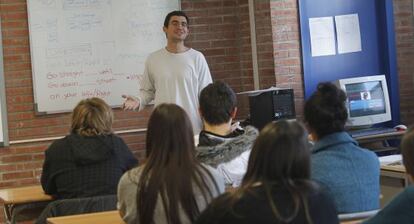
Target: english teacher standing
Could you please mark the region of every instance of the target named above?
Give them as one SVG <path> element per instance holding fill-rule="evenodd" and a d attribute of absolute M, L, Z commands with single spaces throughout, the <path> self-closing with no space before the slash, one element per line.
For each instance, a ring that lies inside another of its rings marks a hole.
<path fill-rule="evenodd" d="M 150 54 L 146 60 L 143 78 L 138 97 L 122 95 L 126 99 L 123 106 L 125 110 L 134 110 L 138 108 L 140 110 L 151 101 L 154 100 L 155 105 L 163 103 L 174 103 L 182 107 L 187 113 L 190 118 L 195 133 L 199 133 L 202 128 L 202 123 L 198 113 L 199 99 L 199 94 L 203 88 L 212 82 L 212 80 L 208 65 L 205 58 L 202 53 L 186 46 L 184 42 L 189 33 L 189 20 L 187 15 L 181 11 L 172 11 L 165 17 L 163 30 L 167 38 L 167 46 Z"/>

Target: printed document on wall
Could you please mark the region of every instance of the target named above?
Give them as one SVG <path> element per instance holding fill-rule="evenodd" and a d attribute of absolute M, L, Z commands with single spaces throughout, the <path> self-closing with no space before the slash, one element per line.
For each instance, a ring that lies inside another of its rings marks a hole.
<path fill-rule="evenodd" d="M 338 49 L 338 53 L 341 54 L 347 53 L 358 52 L 362 50 L 361 43 L 361 38 L 358 14 L 351 14 L 345 15 L 335 16 L 336 29 L 337 33 Z"/>
<path fill-rule="evenodd" d="M 317 18 L 309 18 L 309 24 L 311 44 L 311 51 L 313 57 L 319 56 L 336 55 L 335 42 L 335 36 L 333 22 L 333 17 L 319 17 Z"/>

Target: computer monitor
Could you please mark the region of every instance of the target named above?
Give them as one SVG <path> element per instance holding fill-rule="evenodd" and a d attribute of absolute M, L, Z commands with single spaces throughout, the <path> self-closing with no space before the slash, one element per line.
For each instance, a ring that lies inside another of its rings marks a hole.
<path fill-rule="evenodd" d="M 370 126 L 391 120 L 391 113 L 389 95 L 385 75 L 376 75 L 374 76 L 369 76 L 341 79 L 336 81 L 336 85 L 345 91 L 347 98 L 348 120 L 346 126 L 349 128 Z"/>

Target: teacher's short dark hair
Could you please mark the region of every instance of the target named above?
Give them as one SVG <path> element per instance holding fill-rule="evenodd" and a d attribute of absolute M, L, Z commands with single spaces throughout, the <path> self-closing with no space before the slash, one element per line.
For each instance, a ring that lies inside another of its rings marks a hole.
<path fill-rule="evenodd" d="M 171 17 L 176 16 L 182 16 L 186 18 L 187 24 L 188 26 L 190 23 L 188 16 L 182 11 L 173 11 L 169 13 L 168 13 L 166 17 L 165 18 L 164 23 L 164 27 L 168 27 Z"/>

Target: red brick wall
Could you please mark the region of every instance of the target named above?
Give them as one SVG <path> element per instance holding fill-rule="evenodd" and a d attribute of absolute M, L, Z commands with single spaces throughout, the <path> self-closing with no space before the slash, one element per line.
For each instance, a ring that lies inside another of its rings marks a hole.
<path fill-rule="evenodd" d="M 396 34 L 395 32 L 397 52 L 397 59 L 399 79 L 400 95 L 401 120 L 403 124 L 414 125 L 414 27 L 413 4 L 413 0 L 393 0 L 394 6 L 395 26 Z"/>
<path fill-rule="evenodd" d="M 298 11 L 298 5 L 296 0 L 270 0 L 273 43 L 274 62 L 276 82 L 277 86 L 282 87 L 293 88 L 295 95 L 295 103 L 296 113 L 300 118 L 303 113 L 303 106 L 304 94 L 303 89 L 302 68 L 300 38 L 299 18 Z"/>
<path fill-rule="evenodd" d="M 221 80 L 226 82 L 237 92 L 249 90 L 253 90 L 253 82 L 251 56 L 250 31 L 248 4 L 248 0 L 228 0 L 206 1 L 200 1 L 182 0 L 182 9 L 186 11 L 190 17 L 190 36 L 187 42 L 188 45 L 197 49 L 204 53 L 209 64 L 212 75 L 214 80 Z M 239 98 L 239 115 L 244 118 L 247 113 L 247 103 L 245 98 Z"/>
<path fill-rule="evenodd" d="M 243 3 L 240 6 L 240 2 L 248 2 L 246 1 L 231 0 L 211 1 L 198 1 L 182 0 L 182 9 L 186 11 L 190 17 L 190 35 L 187 42 L 188 45 L 203 52 L 209 64 L 212 75 L 215 80 L 222 80 L 228 83 L 237 91 L 243 90 L 243 81 L 239 76 L 242 66 L 239 46 L 241 39 L 239 33 L 239 16 L 244 7 L 246 8 Z"/>
<path fill-rule="evenodd" d="M 260 89 L 264 89 L 276 85 L 275 70 L 274 58 L 273 41 L 273 35 L 271 31 L 272 29 L 271 10 L 271 6 L 269 1 L 254 1 L 255 13 L 255 29 L 256 33 L 257 53 L 258 64 L 259 76 Z"/>

